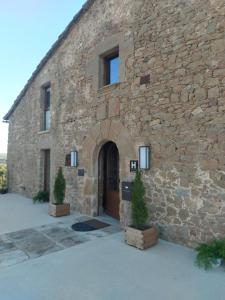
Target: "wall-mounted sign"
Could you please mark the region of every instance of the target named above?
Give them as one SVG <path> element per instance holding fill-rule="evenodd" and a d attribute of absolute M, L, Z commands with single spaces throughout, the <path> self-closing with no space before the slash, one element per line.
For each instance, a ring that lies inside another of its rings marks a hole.
<path fill-rule="evenodd" d="M 138 160 L 131 160 L 130 163 L 130 172 L 136 172 L 138 169 Z"/>
<path fill-rule="evenodd" d="M 83 177 L 85 174 L 85 170 L 83 169 L 78 169 L 78 176 Z"/>

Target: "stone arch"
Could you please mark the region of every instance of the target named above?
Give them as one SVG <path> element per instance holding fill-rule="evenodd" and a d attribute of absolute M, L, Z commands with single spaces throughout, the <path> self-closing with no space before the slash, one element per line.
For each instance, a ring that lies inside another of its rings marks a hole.
<path fill-rule="evenodd" d="M 108 142 L 111 141 L 115 143 L 118 149 L 120 158 L 120 180 L 122 180 L 130 175 L 129 164 L 130 159 L 137 159 L 137 154 L 135 150 L 135 143 L 133 142 L 129 132 L 122 124 L 119 120 L 105 120 L 96 124 L 89 132 L 83 143 L 81 157 L 82 164 L 86 171 L 84 187 L 84 200 L 88 201 L 88 205 L 91 207 L 89 213 L 92 215 L 97 215 L 98 207 L 98 159 L 99 153 L 103 145 Z M 123 224 L 123 213 L 124 209 L 121 200 L 120 211 L 120 215 L 121 221 Z"/>

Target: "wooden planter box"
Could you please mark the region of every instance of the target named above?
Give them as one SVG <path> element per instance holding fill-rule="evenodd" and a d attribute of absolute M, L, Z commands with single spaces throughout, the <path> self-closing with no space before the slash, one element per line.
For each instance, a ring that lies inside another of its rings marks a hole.
<path fill-rule="evenodd" d="M 126 243 L 139 249 L 143 250 L 151 247 L 157 243 L 158 239 L 158 235 L 157 228 L 154 226 L 151 227 L 144 230 L 139 230 L 135 228 L 131 227 L 126 227 L 125 230 L 125 239 Z"/>
<path fill-rule="evenodd" d="M 57 204 L 50 203 L 49 206 L 49 215 L 56 217 L 58 217 L 65 216 L 70 214 L 70 205 L 69 203 Z"/>

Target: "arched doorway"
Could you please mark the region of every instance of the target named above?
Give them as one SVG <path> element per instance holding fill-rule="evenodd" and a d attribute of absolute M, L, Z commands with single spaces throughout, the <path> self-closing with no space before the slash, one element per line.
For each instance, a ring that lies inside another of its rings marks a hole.
<path fill-rule="evenodd" d="M 120 218 L 119 211 L 120 204 L 119 189 L 119 152 L 117 147 L 115 143 L 110 141 L 104 144 L 101 149 L 99 154 L 98 161 L 98 196 L 99 210 L 99 214 L 105 213 L 110 216 L 114 218 L 119 219 Z"/>

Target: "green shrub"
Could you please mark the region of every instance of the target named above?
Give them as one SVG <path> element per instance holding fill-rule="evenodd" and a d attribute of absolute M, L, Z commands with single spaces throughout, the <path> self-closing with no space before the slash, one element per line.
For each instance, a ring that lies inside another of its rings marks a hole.
<path fill-rule="evenodd" d="M 33 198 L 33 202 L 34 204 L 38 202 L 41 203 L 50 201 L 49 200 L 49 192 L 45 191 L 39 191 Z"/>
<path fill-rule="evenodd" d="M 58 171 L 57 176 L 55 180 L 54 188 L 54 192 L 55 204 L 62 204 L 64 201 L 65 195 L 66 183 L 62 170 L 61 166 Z"/>
<path fill-rule="evenodd" d="M 135 228 L 140 229 L 144 229 L 145 226 L 148 218 L 148 212 L 145 201 L 145 189 L 141 176 L 142 176 L 140 171 L 137 171 L 136 174 L 134 182 L 132 188 L 131 207 L 132 211 L 132 224 Z"/>
<path fill-rule="evenodd" d="M 213 265 L 213 263 L 217 260 L 215 259 L 220 259 L 225 260 L 225 239 L 221 239 L 223 240 L 215 240 L 210 243 L 206 244 L 202 244 L 196 249 L 198 253 L 196 259 L 196 263 L 198 267 L 203 268 L 206 270 L 211 269 Z"/>
<path fill-rule="evenodd" d="M 0 164 L 0 190 L 5 191 L 7 190 L 7 165 L 5 164 Z"/>
<path fill-rule="evenodd" d="M 8 189 L 6 188 L 1 188 L 0 190 L 0 194 L 7 194 L 8 193 Z"/>

